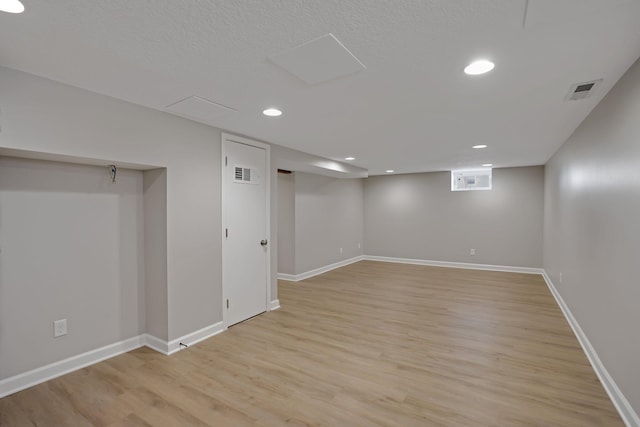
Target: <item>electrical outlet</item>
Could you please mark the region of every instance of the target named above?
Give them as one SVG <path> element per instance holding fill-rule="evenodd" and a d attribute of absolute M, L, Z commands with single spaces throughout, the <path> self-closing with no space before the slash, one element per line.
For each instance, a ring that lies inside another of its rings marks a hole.
<path fill-rule="evenodd" d="M 361 243 L 358 243 L 358 249 L 361 249 Z"/>
<path fill-rule="evenodd" d="M 343 248 L 341 246 L 340 250 L 340 254 L 344 253 L 343 252 Z"/>
<path fill-rule="evenodd" d="M 563 275 L 561 271 L 559 274 L 559 283 L 562 284 L 563 282 Z"/>
<path fill-rule="evenodd" d="M 54 322 L 54 338 L 62 336 L 67 334 L 67 319 L 63 319 L 55 321 Z"/>
<path fill-rule="evenodd" d="M 470 248 L 470 255 L 476 255 L 476 251 L 473 247 L 471 250 Z"/>

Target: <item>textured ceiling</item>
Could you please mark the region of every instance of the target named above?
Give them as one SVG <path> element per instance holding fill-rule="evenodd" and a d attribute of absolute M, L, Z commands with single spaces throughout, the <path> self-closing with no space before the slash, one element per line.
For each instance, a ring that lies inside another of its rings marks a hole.
<path fill-rule="evenodd" d="M 24 0 L 27 11 L 20 15 L 0 14 L 0 64 L 163 111 L 168 105 L 194 95 L 238 111 L 232 114 L 215 115 L 199 121 L 266 141 L 338 160 L 353 154 L 355 163 L 376 175 L 391 167 L 398 172 L 434 171 L 492 162 L 496 167 L 544 164 L 640 54 L 640 2 L 619 0 L 528 0 L 482 0 L 417 0 L 395 1 L 369 0 L 239 0 L 233 1 L 143 0 Z M 367 69 L 320 84 L 306 84 L 267 59 L 294 48 L 331 32 Z M 593 97 L 580 102 L 563 101 L 571 83 L 605 78 Z M 465 65 L 477 56 L 491 58 L 497 65 L 492 73 L 471 78 L 461 73 Z M 279 118 L 265 118 L 260 111 L 269 106 L 279 106 L 285 113 Z M 471 144 L 488 143 L 486 151 L 471 150 Z"/>

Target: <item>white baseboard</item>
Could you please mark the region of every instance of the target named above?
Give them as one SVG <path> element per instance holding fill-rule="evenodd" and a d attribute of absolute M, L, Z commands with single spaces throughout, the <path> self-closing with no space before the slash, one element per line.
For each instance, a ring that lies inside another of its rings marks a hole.
<path fill-rule="evenodd" d="M 142 336 L 144 341 L 144 345 L 156 351 L 165 355 L 169 355 L 169 346 L 167 341 L 156 337 L 152 335 L 148 334 L 143 334 Z"/>
<path fill-rule="evenodd" d="M 542 274 L 544 270 L 540 268 L 521 267 L 484 264 L 480 264 L 457 262 L 438 261 L 430 260 L 413 259 L 389 257 L 365 255 L 362 259 L 370 261 L 387 262 L 407 264 L 433 266 L 465 269 L 484 270 L 494 271 L 511 272 L 531 274 Z"/>
<path fill-rule="evenodd" d="M 219 322 L 168 342 L 148 334 L 144 334 L 109 345 L 4 379 L 0 380 L 0 398 L 7 396 L 30 387 L 143 346 L 150 348 L 166 355 L 173 354 L 181 349 L 180 342 L 189 346 L 225 331 L 223 323 Z M 549 289 L 567 320 L 604 388 L 621 416 L 627 427 L 640 427 L 640 418 L 608 372 L 582 329 L 547 274 L 543 269 L 434 261 L 372 256 L 359 256 L 294 276 L 293 281 L 303 280 L 343 266 L 364 260 L 447 267 L 540 274 L 542 275 Z M 279 300 L 272 300 L 270 304 L 270 311 L 280 308 Z"/>
<path fill-rule="evenodd" d="M 141 347 L 146 346 L 165 355 L 170 355 L 180 350 L 180 342 L 189 346 L 222 332 L 224 328 L 222 322 L 219 322 L 168 342 L 148 334 L 144 334 L 61 360 L 5 379 L 0 380 L 0 398 L 4 397 L 17 392 L 55 378 Z"/>
<path fill-rule="evenodd" d="M 276 274 L 279 280 L 295 281 L 295 282 L 313 277 L 335 269 L 341 267 L 364 260 L 372 261 L 398 263 L 407 264 L 469 269 L 496 271 L 511 272 L 531 274 L 543 274 L 543 268 L 537 268 L 495 265 L 485 264 L 478 264 L 458 262 L 439 261 L 378 256 L 363 255 L 345 260 L 296 275 L 281 273 Z"/>
<path fill-rule="evenodd" d="M 144 337 L 141 335 L 109 345 L 58 361 L 2 380 L 0 380 L 0 398 L 71 372 L 138 348 L 144 345 Z"/>
<path fill-rule="evenodd" d="M 610 375 L 582 329 L 554 285 L 547 273 L 543 270 L 542 275 L 549 289 L 559 306 L 575 335 L 604 388 L 625 423 L 627 427 L 640 427 L 640 418 Z"/>
<path fill-rule="evenodd" d="M 364 254 L 359 256 L 344 260 L 331 264 L 311 270 L 306 272 L 295 275 L 280 273 L 278 273 L 277 278 L 281 280 L 293 281 L 295 282 L 307 279 L 330 271 L 353 263 L 361 261 L 365 259 Z"/>
<path fill-rule="evenodd" d="M 172 340 L 167 343 L 167 348 L 168 350 L 166 354 L 170 355 L 185 348 L 185 347 L 180 346 L 180 343 L 190 346 L 220 333 L 226 329 L 224 326 L 222 321 L 216 323 L 185 335 L 176 339 Z"/>

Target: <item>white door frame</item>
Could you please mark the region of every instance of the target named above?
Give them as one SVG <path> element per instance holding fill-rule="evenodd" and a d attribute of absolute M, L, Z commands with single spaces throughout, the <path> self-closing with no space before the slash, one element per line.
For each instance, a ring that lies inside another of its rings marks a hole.
<path fill-rule="evenodd" d="M 225 253 L 226 244 L 225 246 L 226 211 L 227 187 L 225 170 L 226 154 L 225 146 L 226 142 L 235 142 L 263 149 L 265 150 L 265 185 L 266 199 L 265 203 L 266 233 L 265 239 L 269 242 L 266 247 L 267 252 L 266 269 L 266 311 L 271 311 L 271 248 L 272 244 L 271 235 L 270 207 L 271 201 L 271 174 L 270 145 L 235 135 L 223 132 L 221 139 L 221 212 L 222 222 L 221 227 L 222 259 L 222 269 L 224 269 L 225 259 L 229 255 Z M 222 274 L 222 301 L 223 325 L 226 330 L 228 326 L 227 312 L 225 303 L 226 299 L 225 291 L 224 274 Z"/>

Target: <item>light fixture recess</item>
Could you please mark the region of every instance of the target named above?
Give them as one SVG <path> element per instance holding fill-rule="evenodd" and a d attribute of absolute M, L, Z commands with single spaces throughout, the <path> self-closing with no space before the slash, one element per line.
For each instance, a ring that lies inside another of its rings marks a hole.
<path fill-rule="evenodd" d="M 487 145 L 483 144 L 480 144 L 472 146 L 473 149 L 482 149 L 487 148 Z"/>
<path fill-rule="evenodd" d="M 277 117 L 282 115 L 282 111 L 276 108 L 268 108 L 264 110 L 263 109 L 263 114 L 270 117 Z"/>
<path fill-rule="evenodd" d="M 0 0 L 0 11 L 17 14 L 24 12 L 25 8 L 23 4 L 18 0 Z"/>
<path fill-rule="evenodd" d="M 494 165 L 491 163 L 486 163 L 481 165 L 484 167 L 491 167 Z"/>
<path fill-rule="evenodd" d="M 348 161 L 352 161 L 355 160 L 355 157 L 349 156 L 344 158 L 346 159 L 344 160 Z"/>
<path fill-rule="evenodd" d="M 396 172 L 392 169 L 388 169 L 384 172 L 389 173 L 393 173 Z"/>
<path fill-rule="evenodd" d="M 464 68 L 464 73 L 468 75 L 479 75 L 484 74 L 494 69 L 495 66 L 493 62 L 486 60 L 478 60 L 471 63 Z"/>

